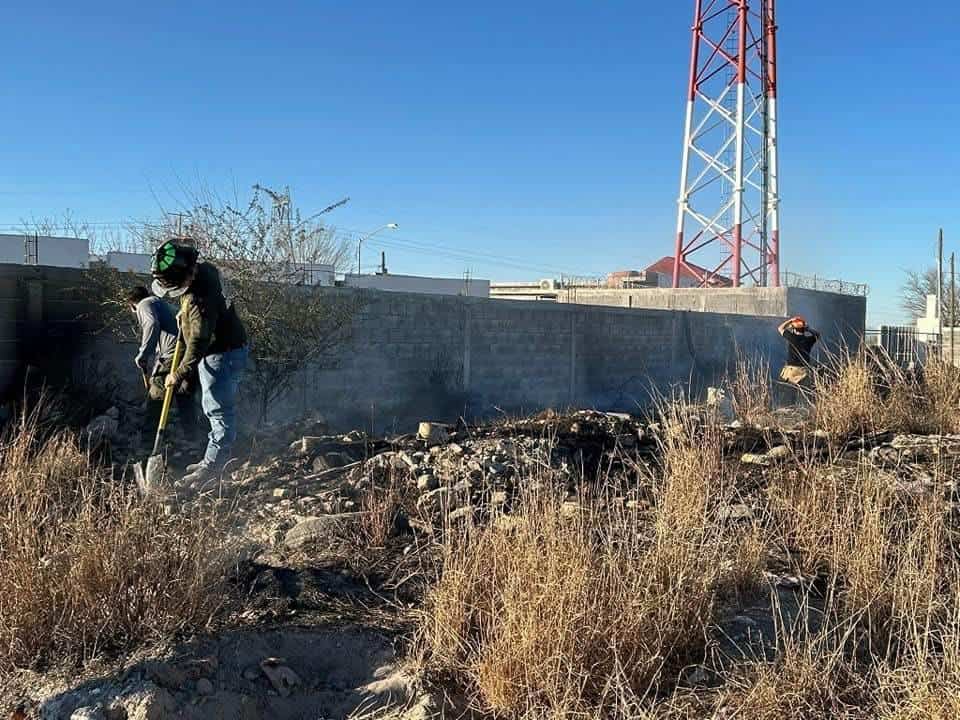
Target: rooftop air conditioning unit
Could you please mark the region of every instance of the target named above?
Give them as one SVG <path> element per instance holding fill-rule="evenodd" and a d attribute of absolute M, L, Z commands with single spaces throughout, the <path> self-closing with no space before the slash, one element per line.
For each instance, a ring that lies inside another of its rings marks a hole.
<path fill-rule="evenodd" d="M 559 284 L 557 280 L 553 279 L 544 279 L 540 281 L 540 290 L 556 290 L 559 288 Z"/>

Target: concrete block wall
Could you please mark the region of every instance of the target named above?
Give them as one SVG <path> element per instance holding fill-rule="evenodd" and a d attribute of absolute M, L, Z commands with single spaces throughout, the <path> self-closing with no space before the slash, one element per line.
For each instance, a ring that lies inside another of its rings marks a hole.
<path fill-rule="evenodd" d="M 693 289 L 639 289 L 635 290 L 577 289 L 567 297 L 561 292 L 560 301 L 587 305 L 700 312 L 778 318 L 800 315 L 805 317 L 811 325 L 822 333 L 824 342 L 818 352 L 837 351 L 847 348 L 854 351 L 861 343 L 866 324 L 866 297 L 786 287 L 781 288 Z"/>
<path fill-rule="evenodd" d="M 79 380 L 78 374 L 97 374 L 101 383 L 125 386 L 136 382 L 135 369 L 130 361 L 123 363 L 129 353 L 111 337 L 94 335 L 85 319 L 92 309 L 83 289 L 84 277 L 82 270 L 70 268 L 0 264 L 0 402 L 21 390 L 25 368 L 29 365 L 40 368 L 45 375 L 57 380 Z"/>
<path fill-rule="evenodd" d="M 461 415 L 472 418 L 574 406 L 629 411 L 649 403 L 653 392 L 669 393 L 673 386 L 696 391 L 719 381 L 741 355 L 768 360 L 775 369 L 784 360 L 785 350 L 774 329 L 785 315 L 721 313 L 529 302 L 330 288 L 318 292 L 346 294 L 360 302 L 348 337 L 335 352 L 319 359 L 300 374 L 288 396 L 274 407 L 273 418 L 297 416 L 311 411 L 325 415 L 336 427 L 371 427 L 409 431 L 417 419 L 454 419 Z M 87 310 L 81 292 L 82 272 L 72 270 L 0 266 L 0 337 L 14 338 L 1 345 L 4 367 L 52 355 L 73 365 L 74 372 L 85 372 L 80 360 L 95 363 L 97 379 L 124 380 L 131 395 L 142 393 L 131 358 L 136 349 L 111 337 L 91 338 L 76 321 Z"/>
<path fill-rule="evenodd" d="M 461 415 L 473 418 L 575 406 L 630 411 L 649 404 L 653 393 L 670 393 L 672 385 L 695 391 L 720 380 L 741 353 L 768 360 L 775 367 L 783 362 L 785 351 L 771 318 L 724 314 L 620 309 L 602 307 L 369 292 L 365 296 L 349 340 L 324 368 L 306 370 L 291 396 L 292 412 L 318 411 L 340 426 L 410 429 L 417 418 L 453 419 Z"/>

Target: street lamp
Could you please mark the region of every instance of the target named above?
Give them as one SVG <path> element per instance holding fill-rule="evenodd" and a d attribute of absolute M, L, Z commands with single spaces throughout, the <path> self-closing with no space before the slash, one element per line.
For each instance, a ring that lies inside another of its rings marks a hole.
<path fill-rule="evenodd" d="M 364 235 L 359 239 L 358 244 L 357 256 L 358 260 L 357 269 L 357 275 L 361 275 L 361 250 L 363 242 L 380 232 L 387 229 L 395 230 L 399 227 L 397 223 L 388 223 Z"/>

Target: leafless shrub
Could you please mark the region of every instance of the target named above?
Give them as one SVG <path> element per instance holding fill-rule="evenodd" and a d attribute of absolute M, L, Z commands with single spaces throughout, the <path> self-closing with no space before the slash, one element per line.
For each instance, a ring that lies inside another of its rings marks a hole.
<path fill-rule="evenodd" d="M 169 216 L 164 222 L 142 225 L 135 231 L 144 245 L 153 247 L 178 234 L 186 237 L 221 270 L 228 299 L 234 301 L 250 336 L 251 364 L 248 373 L 257 401 L 261 421 L 265 418 L 272 403 L 290 391 L 303 368 L 328 359 L 331 351 L 348 338 L 354 318 L 362 306 L 362 297 L 354 293 L 312 287 L 314 266 L 325 264 L 337 269 L 345 263 L 348 249 L 333 229 L 323 224 L 322 213 L 304 216 L 294 207 L 289 192 L 280 193 L 257 185 L 248 201 L 225 200 L 210 190 L 189 192 L 176 222 Z"/>

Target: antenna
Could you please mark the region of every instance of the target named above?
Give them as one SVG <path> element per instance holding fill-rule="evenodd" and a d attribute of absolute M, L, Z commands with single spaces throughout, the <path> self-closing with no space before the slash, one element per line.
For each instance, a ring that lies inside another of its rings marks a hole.
<path fill-rule="evenodd" d="M 674 257 L 672 285 L 680 288 L 681 277 L 694 278 L 700 287 L 780 286 L 779 178 L 777 136 L 777 27 L 775 17 L 775 0 L 694 0 L 694 19 Z"/>

